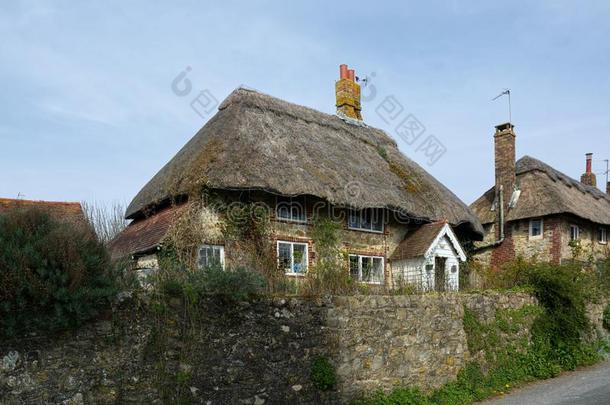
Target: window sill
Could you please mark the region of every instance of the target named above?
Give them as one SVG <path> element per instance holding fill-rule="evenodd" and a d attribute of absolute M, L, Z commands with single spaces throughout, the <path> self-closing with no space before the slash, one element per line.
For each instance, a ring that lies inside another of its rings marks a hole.
<path fill-rule="evenodd" d="M 375 230 L 364 229 L 360 228 L 356 228 L 350 227 L 348 225 L 348 230 L 350 230 L 362 232 L 368 233 L 383 234 L 384 232 L 384 230 L 379 231 Z"/>
<path fill-rule="evenodd" d="M 307 220 L 299 220 L 289 219 L 285 218 L 275 217 L 275 221 L 285 223 L 298 224 L 305 225 L 309 224 L 309 221 Z"/>
<path fill-rule="evenodd" d="M 286 277 L 287 276 L 294 277 L 305 277 L 306 275 L 306 273 L 299 273 L 289 272 L 285 272 Z"/>
<path fill-rule="evenodd" d="M 530 234 L 529 239 L 530 240 L 542 240 L 543 238 L 543 236 L 541 235 L 535 236 L 531 236 Z"/>
<path fill-rule="evenodd" d="M 358 281 L 362 284 L 373 285 L 383 285 L 383 282 L 372 282 L 362 281 Z"/>
<path fill-rule="evenodd" d="M 597 242 L 601 245 L 607 245 L 608 244 L 607 240 L 606 242 L 599 241 Z"/>

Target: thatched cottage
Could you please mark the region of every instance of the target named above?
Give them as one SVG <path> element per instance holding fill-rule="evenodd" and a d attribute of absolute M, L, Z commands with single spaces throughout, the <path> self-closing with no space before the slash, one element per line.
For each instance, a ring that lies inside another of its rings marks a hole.
<path fill-rule="evenodd" d="M 479 247 L 475 256 L 481 263 L 496 268 L 518 256 L 526 258 L 559 263 L 568 260 L 584 261 L 592 263 L 609 256 L 607 231 L 610 226 L 610 184 L 607 185 L 607 194 L 597 189 L 595 175 L 592 171 L 592 154 L 587 154 L 586 171 L 580 182 L 564 174 L 539 160 L 526 156 L 516 162 L 515 141 L 516 137 L 513 125 L 507 123 L 495 127 L 495 174 L 496 184 L 471 205 L 485 229 L 485 239 Z"/>
<path fill-rule="evenodd" d="M 298 278 L 306 274 L 316 261 L 317 247 L 312 234 L 317 218 L 331 217 L 340 223 L 339 239 L 346 263 L 346 269 L 357 281 L 390 286 L 407 279 L 427 288 L 434 285 L 427 273 L 438 272 L 437 280 L 451 280 L 451 288 L 457 288 L 457 268 L 465 258 L 459 240 L 481 239 L 482 228 L 477 218 L 461 200 L 418 165 L 399 152 L 396 142 L 383 131 L 366 125 L 361 118 L 360 89 L 353 71 L 342 65 L 336 86 L 337 114 L 331 115 L 243 88 L 237 89 L 222 102 L 217 113 L 139 192 L 127 208 L 126 217 L 133 222 L 112 244 L 114 257 L 131 255 L 143 266 L 155 266 L 157 248 L 163 244 L 173 225 L 189 210 L 188 205 L 205 190 L 219 196 L 225 206 L 221 211 L 204 203 L 201 207 L 208 222 L 196 253 L 196 262 L 202 267 L 214 261 L 226 265 L 239 265 L 243 257 L 238 245 L 229 243 L 223 232 L 223 226 L 235 205 L 253 202 L 268 209 L 271 227 L 269 237 L 273 245 L 274 262 L 286 276 Z M 425 225 L 442 220 L 446 226 L 431 228 L 438 233 L 425 240 L 431 245 L 442 243 L 444 248 L 427 250 L 413 244 L 413 253 L 408 239 Z M 418 277 L 395 266 L 393 256 L 400 245 L 400 254 L 395 260 L 428 255 L 420 264 Z M 446 260 L 434 260 L 435 256 L 444 255 Z"/>

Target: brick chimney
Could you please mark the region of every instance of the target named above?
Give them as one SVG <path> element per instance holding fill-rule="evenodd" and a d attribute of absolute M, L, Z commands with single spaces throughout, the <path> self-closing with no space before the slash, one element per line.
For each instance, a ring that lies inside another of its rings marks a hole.
<path fill-rule="evenodd" d="M 345 63 L 340 66 L 340 77 L 335 86 L 336 94 L 336 101 L 337 113 L 358 120 L 362 120 L 361 111 L 361 93 L 360 86 L 355 79 L 355 72 L 353 69 L 349 69 Z"/>
<path fill-rule="evenodd" d="M 503 213 L 505 219 L 510 201 L 516 182 L 516 154 L 514 126 L 510 123 L 505 123 L 496 126 L 494 138 L 495 160 L 495 184 L 496 218 L 496 234 L 497 238 L 501 238 L 501 213 Z M 501 200 L 500 192 L 501 188 L 503 191 L 503 211 L 500 205 Z"/>
<path fill-rule="evenodd" d="M 586 171 L 581 177 L 581 183 L 591 186 L 596 187 L 597 185 L 596 176 L 592 171 L 592 160 L 593 154 L 591 153 L 587 153 L 586 156 Z"/>

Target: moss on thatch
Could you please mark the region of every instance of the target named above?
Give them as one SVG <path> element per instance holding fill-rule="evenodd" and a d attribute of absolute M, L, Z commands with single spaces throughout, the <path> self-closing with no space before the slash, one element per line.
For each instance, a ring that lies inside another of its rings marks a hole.
<path fill-rule="evenodd" d="M 176 195 L 187 195 L 203 185 L 212 189 L 239 190 L 261 190 L 282 195 L 313 195 L 340 206 L 385 208 L 425 220 L 433 221 L 445 219 L 454 225 L 464 225 L 476 233 L 482 233 L 482 228 L 474 215 L 464 203 L 418 165 L 400 153 L 395 142 L 382 131 L 362 124 L 356 125 L 338 117 L 293 104 L 251 90 L 237 89 L 220 105 L 219 111 L 148 183 L 137 195 L 127 209 L 127 216 L 135 219 L 148 208 L 167 200 Z M 360 191 L 355 195 L 346 189 L 355 183 Z"/>
<path fill-rule="evenodd" d="M 420 189 L 419 185 L 413 174 L 409 172 L 406 168 L 399 164 L 394 162 L 389 161 L 389 165 L 390 171 L 402 180 L 404 190 L 409 193 L 415 193 L 421 190 Z"/>
<path fill-rule="evenodd" d="M 585 185 L 542 162 L 526 155 L 516 163 L 517 183 L 521 193 L 516 207 L 509 209 L 506 217 L 508 221 L 558 214 L 571 214 L 599 224 L 610 225 L 610 197 L 595 187 Z M 495 187 L 494 186 L 470 206 L 484 225 L 495 221 L 496 212 L 491 210 L 495 195 Z"/>

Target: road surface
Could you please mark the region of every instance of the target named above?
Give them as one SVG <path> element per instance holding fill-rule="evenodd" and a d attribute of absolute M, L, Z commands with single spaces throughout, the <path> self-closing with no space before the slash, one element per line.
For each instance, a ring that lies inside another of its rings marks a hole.
<path fill-rule="evenodd" d="M 563 374 L 559 377 L 526 386 L 504 396 L 481 402 L 480 405 L 548 405 L 552 404 L 569 405 L 610 405 L 610 362 L 605 362 L 598 365 L 576 371 Z"/>

